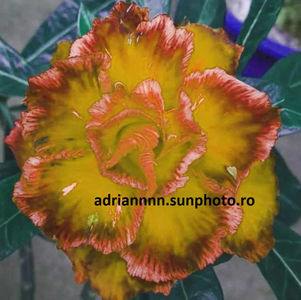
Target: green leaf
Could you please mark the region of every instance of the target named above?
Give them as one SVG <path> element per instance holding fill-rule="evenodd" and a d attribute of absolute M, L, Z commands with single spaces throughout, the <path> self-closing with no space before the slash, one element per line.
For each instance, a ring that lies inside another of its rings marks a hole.
<path fill-rule="evenodd" d="M 35 72 L 38 73 L 43 70 L 48 68 L 52 54 L 55 50 L 57 43 L 63 40 L 71 41 L 77 37 L 77 28 L 78 16 L 81 0 L 66 0 L 61 3 L 49 17 L 45 20 L 26 46 L 22 52 L 22 55 L 28 63 L 29 63 L 35 68 Z M 108 14 L 108 9 L 110 9 L 115 1 L 113 0 L 93 0 L 91 1 L 84 1 L 94 15 L 101 16 Z"/>
<path fill-rule="evenodd" d="M 240 33 L 237 40 L 237 43 L 245 47 L 239 62 L 238 73 L 241 74 L 244 69 L 247 65 L 250 59 L 255 52 L 260 43 L 267 35 L 274 24 L 281 9 L 284 0 L 253 0 L 247 17 L 243 25 Z"/>
<path fill-rule="evenodd" d="M 218 265 L 222 263 L 228 262 L 231 258 L 232 260 L 233 255 L 227 254 L 228 253 L 224 253 L 218 258 L 217 258 L 214 264 L 214 266 Z"/>
<path fill-rule="evenodd" d="M 0 180 L 4 179 L 5 178 L 15 174 L 19 172 L 19 169 L 15 161 L 13 160 L 9 161 L 3 162 L 0 163 Z"/>
<path fill-rule="evenodd" d="M 285 300 L 299 300 L 301 297 L 301 237 L 289 228 L 279 222 L 276 222 L 274 231 L 276 242 L 275 246 L 268 255 L 268 256 L 258 263 L 259 268 L 263 275 L 270 285 L 278 299 Z"/>
<path fill-rule="evenodd" d="M 81 36 L 87 33 L 92 27 L 92 23 L 95 17 L 95 16 L 83 2 L 80 5 L 78 16 L 78 25 L 77 23 L 78 29 L 78 34 Z"/>
<path fill-rule="evenodd" d="M 27 78 L 32 75 L 32 71 L 31 67 L 27 64 L 17 52 L 4 41 L 0 38 L 0 95 L 7 97 L 15 96 L 19 96 L 24 97 L 27 86 L 28 88 Z"/>
<path fill-rule="evenodd" d="M 273 153 L 276 160 L 276 164 L 275 169 L 278 179 L 278 184 L 280 192 L 279 195 L 280 211 L 277 217 L 284 223 L 288 225 L 292 225 L 298 220 L 301 215 L 301 185 L 297 179 L 292 173 L 286 164 L 284 160 L 280 154 L 275 150 Z"/>
<path fill-rule="evenodd" d="M 206 0 L 194 1 L 180 0 L 176 10 L 175 21 L 179 25 L 186 17 L 190 22 L 195 23 L 205 24 L 215 28 L 223 27 L 226 10 L 226 5 L 224 0 Z"/>
<path fill-rule="evenodd" d="M 146 0 L 126 0 L 127 3 L 135 2 L 138 6 L 142 7 L 146 6 L 145 1 Z"/>
<path fill-rule="evenodd" d="M 171 9 L 171 1 L 173 0 L 161 0 L 162 12 L 160 13 L 162 13 L 170 15 Z"/>
<path fill-rule="evenodd" d="M 9 131 L 14 127 L 14 121 L 13 116 L 7 105 L 7 100 L 4 98 L 0 97 L 0 120 L 2 121 L 5 133 L 5 134 Z"/>
<path fill-rule="evenodd" d="M 212 267 L 208 267 L 205 269 L 194 273 L 187 278 L 183 280 L 176 282 L 169 295 L 166 297 L 161 294 L 157 294 L 151 293 L 147 294 L 150 300 L 165 300 L 163 299 L 172 300 L 201 300 L 206 299 L 215 300 L 219 300 L 223 299 L 223 295 L 221 287 L 214 271 Z"/>
<path fill-rule="evenodd" d="M 93 290 L 91 289 L 91 285 L 89 281 L 87 281 L 84 285 L 82 290 L 81 292 L 81 296 L 80 296 L 82 300 L 96 300 L 98 298 L 97 293 Z"/>
<path fill-rule="evenodd" d="M 20 212 L 12 201 L 12 194 L 15 183 L 17 182 L 20 176 L 19 174 L 6 178 L 0 181 L 0 248 L 0 260 L 1 260 L 8 256 L 16 250 L 22 246 L 36 234 L 38 230 L 31 222 L 27 217 Z"/>
<path fill-rule="evenodd" d="M 280 101 L 278 106 L 282 108 L 281 111 L 281 116 L 283 125 L 288 132 L 293 132 L 297 130 L 301 130 L 301 53 L 297 53 L 286 57 L 280 60 L 272 66 L 272 68 L 265 74 L 263 78 L 275 84 L 279 85 L 281 89 L 280 94 Z"/>
<path fill-rule="evenodd" d="M 25 110 L 28 108 L 23 104 L 19 105 L 17 105 L 9 107 L 10 111 L 13 112 L 20 112 Z"/>
<path fill-rule="evenodd" d="M 296 125 L 292 126 L 291 122 L 287 122 L 298 114 L 298 112 L 292 112 L 292 109 L 287 109 L 287 106 L 291 105 L 291 106 L 295 105 L 296 108 L 298 100 L 293 98 L 292 101 L 288 101 L 291 97 L 289 93 L 285 92 L 285 88 L 286 87 L 282 88 L 279 83 L 275 83 L 270 80 L 265 78 L 266 77 L 260 78 L 254 78 L 244 77 L 238 76 L 239 79 L 246 83 L 267 94 L 270 98 L 272 106 L 279 108 L 282 121 L 281 127 L 279 133 L 279 137 L 297 132 L 301 130 L 301 126 Z M 285 98 L 286 93 L 288 98 Z M 286 85 L 284 82 L 284 86 Z"/>
<path fill-rule="evenodd" d="M 171 6 L 172 0 L 144 0 L 145 4 L 143 5 L 148 8 L 149 12 L 150 18 L 152 18 L 160 14 L 166 14 L 170 15 Z"/>

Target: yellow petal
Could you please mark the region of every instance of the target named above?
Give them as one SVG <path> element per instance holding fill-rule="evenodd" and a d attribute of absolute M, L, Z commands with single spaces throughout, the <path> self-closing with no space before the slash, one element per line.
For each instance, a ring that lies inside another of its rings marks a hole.
<path fill-rule="evenodd" d="M 238 227 L 237 232 L 232 235 L 228 235 L 224 240 L 224 247 L 228 252 L 236 254 L 253 262 L 258 262 L 261 258 L 265 257 L 274 245 L 273 228 L 273 221 L 275 216 L 278 212 L 277 191 L 277 184 L 274 169 L 274 161 L 272 157 L 263 162 L 257 162 L 251 169 L 249 174 L 242 182 L 237 191 L 236 197 L 239 201 L 243 197 L 254 197 L 254 205 L 250 206 L 246 205 L 247 200 L 244 200 L 244 206 L 241 206 L 243 213 L 243 218 L 241 223 Z M 253 203 L 251 199 L 249 203 Z"/>
<path fill-rule="evenodd" d="M 116 182 L 127 184 L 140 189 L 147 189 L 147 194 L 152 195 L 157 191 L 164 193 L 170 193 L 179 186 L 183 185 L 184 174 L 192 162 L 201 157 L 205 150 L 206 137 L 194 121 L 189 109 L 190 103 L 188 97 L 180 99 L 179 108 L 164 112 L 164 106 L 159 83 L 153 80 L 145 80 L 136 87 L 132 93 L 127 92 L 124 86 L 120 82 L 116 87 L 113 93 L 106 95 L 91 107 L 90 112 L 92 117 L 87 126 L 87 137 L 97 157 L 102 174 L 110 177 Z"/>
<path fill-rule="evenodd" d="M 211 69 L 217 67 L 224 70 L 229 74 L 235 74 L 238 63 L 243 47 L 231 42 L 228 38 L 226 34 L 223 29 L 213 29 L 207 26 L 199 24 L 191 24 L 185 27 L 185 29 L 193 34 L 193 47 L 194 49 L 190 58 L 187 70 L 187 74 L 191 72 L 198 71 L 203 71 L 207 69 Z"/>
<path fill-rule="evenodd" d="M 109 77 L 113 83 L 117 82 L 121 82 L 131 91 L 141 82 L 148 79 L 155 79 L 161 86 L 166 109 L 178 106 L 176 102 L 178 91 L 183 82 L 183 75 L 186 68 L 189 56 L 192 50 L 192 43 L 191 34 L 184 29 L 176 29 L 171 19 L 165 15 L 161 15 L 148 22 L 142 22 L 132 31 L 123 28 L 123 22 L 112 16 L 105 19 L 95 19 L 92 32 L 80 39 L 74 42 L 71 49 L 71 56 L 78 55 L 85 55 L 101 51 L 110 55 L 111 59 L 111 66 L 108 72 Z"/>
<path fill-rule="evenodd" d="M 57 44 L 56 49 L 52 56 L 51 62 L 51 66 L 52 64 L 53 66 L 56 61 L 68 58 L 68 56 L 69 56 L 72 43 L 71 41 L 62 41 Z"/>
<path fill-rule="evenodd" d="M 138 232 L 135 242 L 129 247 L 122 250 L 121 255 L 127 262 L 128 271 L 131 276 L 135 276 L 145 280 L 159 282 L 184 278 L 198 268 L 203 269 L 209 264 L 214 262 L 216 258 L 222 254 L 221 243 L 220 245 L 221 238 L 239 224 L 241 216 L 240 212 L 235 209 L 229 211 L 227 207 L 219 206 L 201 206 L 197 207 L 187 204 L 185 199 L 182 203 L 182 197 L 204 197 L 205 192 L 211 198 L 219 195 L 211 192 L 206 182 L 202 179 L 189 174 L 185 185 L 164 199 L 171 202 L 169 206 L 155 205 L 149 205 L 145 207 L 143 221 Z M 172 196 L 176 202 L 179 196 L 180 206 L 172 206 Z"/>
<path fill-rule="evenodd" d="M 13 196 L 14 200 L 22 212 L 28 215 L 35 225 L 40 226 L 50 238 L 58 239 L 58 246 L 64 249 L 81 245 L 91 245 L 95 248 L 106 253 L 119 250 L 133 242 L 140 223 L 143 207 L 127 206 L 118 205 L 117 201 L 107 206 L 95 206 L 96 197 L 118 196 L 118 194 L 129 197 L 137 196 L 137 191 L 129 187 L 116 184 L 108 178 L 104 177 L 99 173 L 96 159 L 92 153 L 64 151 L 52 156 L 34 157 L 29 158 L 24 165 L 21 179 L 16 185 Z"/>
<path fill-rule="evenodd" d="M 80 247 L 73 249 L 68 249 L 66 252 L 73 264 L 73 268 L 75 272 L 75 278 L 78 284 L 90 279 L 92 288 L 96 290 L 103 300 L 125 300 L 134 297 L 139 292 L 143 293 L 149 291 L 160 292 L 166 295 L 168 294 L 172 286 L 172 282 L 167 282 L 159 284 L 152 282 L 147 282 L 129 275 L 126 268 L 126 262 L 116 253 L 114 253 L 107 255 L 102 254 L 89 247 Z"/>
<path fill-rule="evenodd" d="M 29 87 L 25 101 L 29 108 L 29 112 L 22 112 L 19 124 L 20 133 L 18 140 L 26 149 L 22 149 L 22 154 L 20 158 L 20 165 L 23 165 L 26 159 L 34 155 L 48 155 L 56 153 L 63 150 L 68 150 L 72 151 L 80 149 L 89 149 L 89 145 L 86 140 L 86 132 L 85 128 L 87 121 L 90 117 L 88 110 L 92 104 L 99 100 L 103 92 L 102 84 L 104 79 L 99 77 L 97 74 L 109 66 L 109 59 L 107 55 L 98 54 L 92 57 L 78 58 L 72 58 L 56 62 L 54 67 L 43 73 L 35 77 L 29 78 Z M 7 141 L 14 149 L 14 140 L 13 136 L 16 136 L 17 131 Z"/>
<path fill-rule="evenodd" d="M 15 126 L 11 131 L 8 136 L 4 139 L 5 143 L 9 146 L 13 153 L 16 159 L 17 163 L 20 168 L 22 168 L 23 164 L 26 160 L 26 159 L 34 154 L 34 153 L 31 140 L 25 141 L 23 137 L 23 133 L 24 129 L 21 121 L 17 120 L 16 122 L 15 120 Z"/>
<path fill-rule="evenodd" d="M 279 111 L 271 106 L 269 99 L 267 95 L 249 86 L 229 75 L 219 69 L 212 70 L 207 70 L 202 74 L 198 72 L 192 73 L 186 77 L 183 91 L 187 94 L 192 103 L 192 112 L 196 122 L 205 133 L 207 137 L 206 152 L 193 166 L 197 169 L 202 170 L 208 178 L 211 178 L 223 186 L 228 185 L 235 182 L 233 175 L 229 170 L 236 168 L 237 175 L 248 169 L 254 161 L 266 159 L 277 138 L 277 133 L 280 126 Z"/>

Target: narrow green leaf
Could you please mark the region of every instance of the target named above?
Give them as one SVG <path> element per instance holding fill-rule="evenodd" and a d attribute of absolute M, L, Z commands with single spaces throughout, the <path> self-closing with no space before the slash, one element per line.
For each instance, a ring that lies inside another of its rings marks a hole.
<path fill-rule="evenodd" d="M 6 131 L 11 130 L 14 126 L 14 122 L 12 114 L 7 106 L 7 102 L 5 98 L 5 100 L 1 99 L 3 97 L 0 97 L 0 120 L 2 120 L 4 127 Z"/>
<path fill-rule="evenodd" d="M 271 102 L 273 107 L 279 108 L 282 121 L 281 128 L 279 132 L 279 136 L 289 135 L 296 132 L 301 131 L 300 118 L 296 120 L 296 116 L 298 116 L 298 111 L 300 111 L 301 106 L 298 102 L 300 91 L 293 92 L 287 88 L 288 84 L 283 80 L 282 82 L 275 80 L 275 84 L 266 74 L 267 78 L 257 78 L 239 77 L 239 79 L 261 91 L 269 95 Z M 269 72 L 272 76 L 274 74 Z M 296 96 L 292 96 L 295 94 Z"/>
<path fill-rule="evenodd" d="M 0 38 L 0 95 L 5 97 L 18 96 L 24 97 L 25 91 L 28 87 L 27 78 L 32 75 L 32 71 L 31 67 L 27 64 L 17 52 L 4 41 Z"/>
<path fill-rule="evenodd" d="M 184 19 L 188 19 L 190 22 L 195 23 L 205 24 L 215 28 L 223 27 L 226 10 L 226 5 L 224 0 L 208 0 L 192 1 L 180 0 L 176 9 L 175 22 L 179 25 Z"/>
<path fill-rule="evenodd" d="M 135 2 L 138 6 L 142 7 L 146 6 L 145 1 L 146 0 L 126 0 L 127 3 Z"/>
<path fill-rule="evenodd" d="M 233 255 L 227 254 L 228 253 L 224 253 L 215 261 L 214 266 L 218 265 L 222 263 L 228 262 L 231 258 L 232 260 Z"/>
<path fill-rule="evenodd" d="M 255 52 L 260 43 L 267 35 L 274 24 L 276 20 L 282 6 L 284 0 L 253 0 L 247 17 L 243 25 L 240 33 L 237 40 L 237 43 L 245 47 L 239 62 L 238 73 L 241 74 L 244 69 L 247 65 L 250 59 Z"/>
<path fill-rule="evenodd" d="M 22 246 L 36 234 L 38 230 L 27 217 L 20 212 L 12 201 L 12 194 L 14 186 L 20 176 L 19 174 L 6 178 L 0 181 L 0 260 L 1 260 L 8 256 L 16 250 Z"/>
<path fill-rule="evenodd" d="M 264 76 L 263 78 L 281 87 L 280 98 L 279 100 L 283 100 L 277 105 L 282 108 L 281 113 L 282 122 L 288 132 L 292 131 L 301 130 L 301 53 L 297 53 L 286 57 L 280 60 L 276 63 L 273 66 Z"/>
<path fill-rule="evenodd" d="M 139 294 L 135 297 L 130 299 L 133 300 L 150 300 L 149 294 Z"/>
<path fill-rule="evenodd" d="M 15 161 L 13 160 L 9 161 L 3 162 L 0 163 L 0 180 L 18 173 L 19 171 L 19 169 Z"/>
<path fill-rule="evenodd" d="M 162 12 L 162 13 L 170 15 L 171 9 L 171 4 L 172 0 L 161 0 Z"/>
<path fill-rule="evenodd" d="M 0 127 L 2 127 L 2 129 L 4 136 L 7 136 L 11 130 L 14 126 L 14 117 L 12 113 L 7 106 L 7 98 L 0 96 Z M 4 160 L 14 160 L 14 157 L 12 152 L 6 144 L 1 145 L 3 146 Z"/>
<path fill-rule="evenodd" d="M 26 110 L 28 108 L 23 104 L 19 105 L 17 105 L 9 107 L 10 111 L 14 112 L 18 112 Z"/>
<path fill-rule="evenodd" d="M 77 32 L 78 14 L 81 1 L 79 0 L 66 0 L 61 3 L 49 17 L 45 20 L 26 46 L 22 52 L 22 55 L 28 63 L 31 63 L 37 73 L 49 67 L 49 63 L 53 52 L 54 52 L 57 43 L 63 40 L 74 40 L 77 36 Z M 84 2 L 94 14 L 98 16 L 107 14 L 109 9 L 111 8 L 115 1 L 113 0 L 91 0 Z"/>
<path fill-rule="evenodd" d="M 276 222 L 274 231 L 276 242 L 275 246 L 268 255 L 268 256 L 258 263 L 259 268 L 263 275 L 270 285 L 278 299 L 285 300 L 299 300 L 301 297 L 301 237 L 289 228 L 279 222 Z"/>
<path fill-rule="evenodd" d="M 275 150 L 273 153 L 276 160 L 276 164 L 275 168 L 278 180 L 278 184 L 280 192 L 279 197 L 280 209 L 279 214 L 277 217 L 284 223 L 288 225 L 292 225 L 300 218 L 301 214 L 301 185 L 297 179 L 292 173 L 286 164 L 284 160 L 280 154 Z"/>
<path fill-rule="evenodd" d="M 92 27 L 92 23 L 95 17 L 95 16 L 86 5 L 82 2 L 81 2 L 78 15 L 78 25 L 77 23 L 78 29 L 78 34 L 81 36 L 87 33 Z"/>
<path fill-rule="evenodd" d="M 90 288 L 92 287 L 91 286 L 89 281 L 87 281 L 84 285 L 84 286 L 81 292 L 81 299 L 84 300 L 96 300 L 98 298 L 96 292 Z"/>
<path fill-rule="evenodd" d="M 148 8 L 150 16 L 150 18 L 152 18 L 159 14 L 166 14 L 170 15 L 171 5 L 172 0 L 144 0 L 144 6 Z"/>
<path fill-rule="evenodd" d="M 176 282 L 169 295 L 166 297 L 161 294 L 157 294 L 151 293 L 147 294 L 150 300 L 199 300 L 206 299 L 215 300 L 219 300 L 223 299 L 223 295 L 221 287 L 214 271 L 212 267 L 208 267 L 204 270 L 195 272 L 187 278 L 183 280 Z"/>

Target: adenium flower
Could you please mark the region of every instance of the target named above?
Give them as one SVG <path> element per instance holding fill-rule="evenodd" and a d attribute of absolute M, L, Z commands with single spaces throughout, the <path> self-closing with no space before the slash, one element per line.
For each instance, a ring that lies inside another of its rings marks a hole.
<path fill-rule="evenodd" d="M 225 252 L 237 255 L 255 263 L 268 253 L 274 242 L 272 231 L 274 217 L 277 212 L 277 191 L 273 159 L 269 154 L 276 140 L 280 123 L 278 111 L 272 108 L 267 95 L 233 77 L 243 48 L 231 42 L 222 29 L 216 30 L 203 25 L 193 24 L 176 28 L 168 15 L 160 15 L 149 21 L 147 9 L 119 1 L 108 18 L 94 20 L 92 31 L 74 41 L 60 43 L 53 57 L 50 69 L 30 79 L 25 102 L 29 111 L 23 112 L 6 141 L 14 153 L 23 174 L 15 186 L 13 199 L 21 211 L 50 238 L 55 239 L 59 248 L 64 250 L 72 261 L 77 283 L 88 280 L 104 299 L 125 299 L 141 292 L 154 291 L 168 295 L 174 282 L 212 263 Z M 94 206 L 95 196 L 105 197 L 109 192 L 126 196 L 155 196 L 196 197 L 206 194 L 210 196 L 252 196 L 256 201 L 253 206 L 201 206 L 196 209 L 192 206 Z"/>

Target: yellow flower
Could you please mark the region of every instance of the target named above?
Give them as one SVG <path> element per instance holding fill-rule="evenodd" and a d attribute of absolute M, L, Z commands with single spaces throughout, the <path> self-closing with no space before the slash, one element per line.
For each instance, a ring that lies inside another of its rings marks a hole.
<path fill-rule="evenodd" d="M 268 96 L 233 78 L 242 48 L 230 42 L 222 29 L 216 30 L 197 24 L 176 28 L 168 16 L 160 15 L 149 21 L 148 11 L 135 5 L 118 2 L 108 18 L 94 20 L 92 31 L 71 43 L 65 42 L 59 44 L 50 69 L 40 75 L 30 78 L 25 102 L 28 107 L 6 140 L 16 157 L 23 174 L 15 187 L 13 198 L 20 210 L 25 214 L 64 250 L 73 262 L 77 283 L 88 279 L 104 299 L 124 299 L 151 290 L 168 294 L 174 282 L 187 276 L 192 272 L 213 263 L 224 252 L 236 254 L 254 263 L 268 253 L 274 242 L 272 233 L 273 219 L 277 211 L 276 195 L 277 191 L 273 159 L 269 157 L 280 127 L 279 112 L 271 107 Z M 227 205 L 194 207 L 190 206 L 127 206 L 123 205 L 95 206 L 94 199 L 110 194 L 135 197 L 143 196 L 188 197 L 211 196 L 254 197 L 254 206 Z"/>

